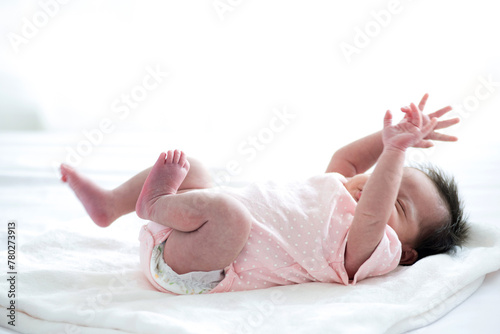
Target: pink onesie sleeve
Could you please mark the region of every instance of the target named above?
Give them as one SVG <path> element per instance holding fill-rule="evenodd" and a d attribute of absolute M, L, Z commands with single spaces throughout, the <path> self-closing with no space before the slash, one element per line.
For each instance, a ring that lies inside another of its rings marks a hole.
<path fill-rule="evenodd" d="M 348 284 L 353 285 L 362 280 L 368 277 L 384 275 L 395 269 L 398 265 L 400 261 L 402 248 L 401 249 L 401 244 L 395 231 L 390 226 L 386 225 L 385 232 L 380 242 L 368 260 L 365 261 L 360 267 L 352 280 Z M 343 279 L 345 285 L 347 280 Z M 347 244 L 347 239 L 344 246 Z"/>

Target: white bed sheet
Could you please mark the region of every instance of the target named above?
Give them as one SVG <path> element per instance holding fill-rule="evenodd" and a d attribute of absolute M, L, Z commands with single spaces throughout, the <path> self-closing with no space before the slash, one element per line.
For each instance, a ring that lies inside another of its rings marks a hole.
<path fill-rule="evenodd" d="M 0 134 L 0 195 L 2 212 L 1 217 L 3 222 L 15 218 L 18 222 L 20 244 L 27 243 L 45 233 L 57 228 L 57 224 L 50 224 L 56 214 L 58 223 L 65 221 L 69 222 L 84 219 L 85 215 L 80 205 L 70 194 L 66 188 L 54 181 L 56 174 L 52 164 L 58 159 L 64 157 L 64 140 L 61 146 L 60 135 L 26 134 Z M 496 306 L 500 297 L 500 272 L 496 271 L 487 275 L 481 287 L 468 299 L 436 322 L 413 332 L 418 333 L 441 333 L 445 330 L 457 333 L 468 333 L 472 330 L 486 332 L 500 328 L 500 321 L 497 315 Z M 463 181 L 462 188 L 474 220 L 498 226 L 500 181 L 494 173 L 500 161 L 498 154 L 498 146 L 492 145 L 490 151 L 483 152 L 487 158 L 479 164 L 464 163 L 456 168 Z M 157 152 L 149 152 L 144 146 L 132 148 L 125 145 L 96 149 L 90 162 L 81 168 L 102 184 L 113 186 L 143 167 L 141 159 L 121 161 L 124 152 L 138 156 L 146 157 Z M 63 205 L 59 206 L 55 214 L 53 205 L 49 211 L 47 204 L 65 198 Z M 2 238 L 1 250 L 5 250 L 5 232 L 0 230 Z M 39 198 L 33 202 L 27 203 L 22 200 L 28 192 L 30 200 Z M 103 168 L 96 167 L 101 164 L 107 167 Z M 111 174 L 112 169 L 118 171 Z M 474 178 L 467 177 L 470 173 Z"/>

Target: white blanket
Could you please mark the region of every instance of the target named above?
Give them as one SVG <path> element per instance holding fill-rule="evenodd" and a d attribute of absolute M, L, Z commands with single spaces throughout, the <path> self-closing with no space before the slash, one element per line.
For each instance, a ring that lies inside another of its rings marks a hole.
<path fill-rule="evenodd" d="M 363 281 L 353 287 L 337 285 L 311 284 L 237 293 L 191 296 L 172 296 L 156 292 L 139 270 L 138 232 L 142 222 L 132 214 L 121 218 L 109 228 L 103 229 L 94 225 L 68 187 L 57 180 L 57 176 L 49 166 L 60 160 L 60 135 L 54 137 L 0 134 L 0 221 L 4 228 L 0 229 L 0 309 L 0 325 L 24 333 L 175 333 L 367 333 L 397 333 L 427 325 L 451 310 L 476 290 L 487 273 L 500 269 L 500 236 L 498 200 L 499 181 L 497 175 L 499 145 L 463 150 L 477 155 L 464 157 L 457 154 L 455 160 L 447 156 L 448 169 L 459 177 L 472 222 L 488 222 L 483 225 L 473 225 L 471 244 L 456 256 L 436 256 L 423 260 L 411 267 L 401 267 L 387 276 Z M 114 187 L 144 167 L 144 161 L 155 160 L 158 149 L 148 144 L 154 141 L 148 140 L 146 145 L 132 152 L 130 146 L 97 147 L 84 172 L 103 186 Z M 18 271 L 16 293 L 16 328 L 8 326 L 5 307 L 10 300 L 6 293 L 6 224 L 9 219 L 17 219 Z M 495 297 L 468 307 L 475 311 L 474 319 L 487 319 L 486 324 L 471 320 L 468 328 L 453 327 L 455 331 L 469 332 L 478 326 L 490 330 L 499 324 L 495 318 L 481 318 L 478 313 L 493 314 L 487 310 L 495 307 Z M 457 309 L 450 313 L 454 325 L 464 323 L 465 315 Z M 498 284 L 480 287 L 491 297 L 498 293 Z M 193 152 L 196 157 L 204 152 Z"/>
<path fill-rule="evenodd" d="M 107 229 L 96 228 L 88 218 L 65 222 L 22 245 L 18 253 L 19 269 L 16 304 L 17 308 L 15 329 L 7 325 L 5 316 L 1 317 L 1 325 L 24 333 L 271 333 L 320 333 L 325 332 L 348 333 L 398 333 L 429 324 L 448 312 L 472 294 L 481 284 L 485 274 L 500 269 L 500 228 L 476 223 L 472 228 L 472 239 L 467 247 L 454 256 L 440 255 L 424 259 L 410 267 L 400 267 L 385 277 L 367 279 L 354 286 L 315 283 L 245 292 L 209 295 L 173 296 L 155 291 L 149 284 L 139 269 L 139 262 L 137 233 L 141 222 L 130 214 Z M 5 314 L 9 300 L 4 292 L 0 296 L 1 314 Z M 6 291 L 6 272 L 0 274 L 1 290 Z M 1 258 L 7 258 L 4 251 Z"/>

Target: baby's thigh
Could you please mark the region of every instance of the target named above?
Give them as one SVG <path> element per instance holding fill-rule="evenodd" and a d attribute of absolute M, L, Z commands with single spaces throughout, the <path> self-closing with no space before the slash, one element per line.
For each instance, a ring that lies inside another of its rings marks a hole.
<path fill-rule="evenodd" d="M 206 214 L 207 219 L 200 228 L 191 232 L 185 232 L 174 230 L 166 241 L 164 253 L 164 260 L 173 270 L 179 274 L 195 271 L 209 271 L 223 269 L 233 262 L 247 243 L 252 223 L 252 217 L 247 208 L 235 199 L 224 194 L 219 194 Z"/>

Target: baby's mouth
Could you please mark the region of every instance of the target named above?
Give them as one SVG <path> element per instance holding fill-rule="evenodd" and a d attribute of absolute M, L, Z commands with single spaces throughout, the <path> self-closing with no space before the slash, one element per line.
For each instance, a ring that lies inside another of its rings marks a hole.
<path fill-rule="evenodd" d="M 357 201 L 359 201 L 362 194 L 362 191 L 359 191 Z"/>

